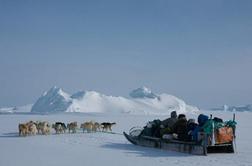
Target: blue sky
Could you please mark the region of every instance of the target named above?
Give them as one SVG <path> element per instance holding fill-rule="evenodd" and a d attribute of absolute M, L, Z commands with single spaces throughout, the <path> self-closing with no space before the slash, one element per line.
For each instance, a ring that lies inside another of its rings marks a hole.
<path fill-rule="evenodd" d="M 44 91 L 55 85 L 61 87 L 66 91 L 70 93 L 83 89 L 88 90 L 95 90 L 106 94 L 126 96 L 133 89 L 144 85 L 151 88 L 155 92 L 172 94 L 183 99 L 188 103 L 205 108 L 213 107 L 225 104 L 236 105 L 251 103 L 252 81 L 251 73 L 252 69 L 252 0 L 198 0 L 186 1 L 176 0 L 172 1 L 166 0 L 151 1 L 147 0 L 105 1 L 88 0 L 80 1 L 48 0 L 38 1 L 24 0 L 18 1 L 0 0 L 0 106 L 21 105 L 34 102 Z"/>

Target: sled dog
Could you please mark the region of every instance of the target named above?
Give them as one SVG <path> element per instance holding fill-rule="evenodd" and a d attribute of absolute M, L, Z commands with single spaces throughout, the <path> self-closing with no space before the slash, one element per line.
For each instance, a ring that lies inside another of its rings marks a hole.
<path fill-rule="evenodd" d="M 102 123 L 101 124 L 102 131 L 106 131 L 107 133 L 108 130 L 112 132 L 112 126 L 117 124 L 114 122 L 112 123 L 108 122 L 104 122 Z"/>

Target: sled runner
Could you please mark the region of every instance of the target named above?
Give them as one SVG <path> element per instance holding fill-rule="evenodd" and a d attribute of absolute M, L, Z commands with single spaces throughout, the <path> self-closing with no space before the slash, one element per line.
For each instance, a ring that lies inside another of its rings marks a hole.
<path fill-rule="evenodd" d="M 145 136 L 141 136 L 139 137 L 135 136 L 131 136 L 127 134 L 124 131 L 124 135 L 128 141 L 135 145 L 145 146 L 146 147 L 157 148 L 165 150 L 175 151 L 180 152 L 193 154 L 198 155 L 206 155 L 207 153 L 205 147 L 202 145 L 198 145 L 194 143 L 185 142 L 172 140 L 168 141 L 163 140 L 163 139 Z"/>
<path fill-rule="evenodd" d="M 216 129 L 215 129 L 210 132 L 214 131 L 214 134 L 212 135 L 208 133 L 202 132 L 201 135 L 201 140 L 196 142 L 197 141 L 194 142 L 182 141 L 174 139 L 166 139 L 153 137 L 149 136 L 141 135 L 141 129 L 139 128 L 132 128 L 129 132 L 129 134 L 128 134 L 124 132 L 123 133 L 126 139 L 130 142 L 135 145 L 138 145 L 146 147 L 156 148 L 171 151 L 173 151 L 185 153 L 196 155 L 206 155 L 209 153 L 234 153 L 235 135 L 235 126 L 231 127 L 223 127 Z M 233 118 L 233 122 L 235 122 L 234 120 Z"/>

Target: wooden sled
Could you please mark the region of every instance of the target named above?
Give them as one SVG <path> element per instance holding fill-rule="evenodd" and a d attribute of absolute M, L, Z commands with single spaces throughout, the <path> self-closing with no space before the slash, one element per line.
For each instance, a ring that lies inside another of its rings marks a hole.
<path fill-rule="evenodd" d="M 156 148 L 171 151 L 173 151 L 185 153 L 196 155 L 206 155 L 209 153 L 234 153 L 234 151 L 233 142 L 223 144 L 207 145 L 207 138 L 202 141 L 198 143 L 192 142 L 187 142 L 175 140 L 167 140 L 159 138 L 152 137 L 146 136 L 132 136 L 124 132 L 123 133 L 124 135 L 128 141 L 135 145 L 138 145 L 146 147 Z"/>

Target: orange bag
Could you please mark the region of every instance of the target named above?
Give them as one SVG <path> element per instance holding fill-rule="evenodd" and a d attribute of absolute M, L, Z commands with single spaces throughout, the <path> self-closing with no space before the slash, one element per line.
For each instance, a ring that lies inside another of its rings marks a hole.
<path fill-rule="evenodd" d="M 230 127 L 224 127 L 217 129 L 217 132 L 215 134 L 215 140 L 216 144 L 226 143 L 234 141 L 233 140 L 233 129 Z"/>

